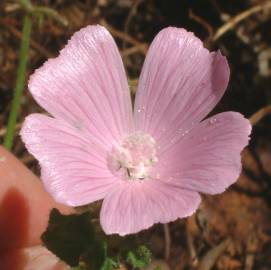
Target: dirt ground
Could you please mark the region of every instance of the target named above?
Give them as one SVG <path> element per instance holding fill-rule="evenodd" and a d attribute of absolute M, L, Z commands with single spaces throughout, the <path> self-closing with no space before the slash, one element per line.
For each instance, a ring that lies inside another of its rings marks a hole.
<path fill-rule="evenodd" d="M 204 41 L 206 47 L 213 50 L 219 49 L 227 56 L 231 70 L 231 78 L 227 92 L 213 113 L 230 110 L 239 111 L 251 119 L 253 126 L 252 138 L 249 145 L 243 152 L 243 171 L 238 181 L 223 194 L 215 196 L 203 196 L 203 202 L 198 212 L 192 217 L 172 223 L 165 227 L 158 225 L 138 235 L 139 241 L 147 242 L 156 259 L 164 264 L 163 269 L 167 269 L 165 263 L 172 269 L 180 270 L 185 269 L 250 270 L 255 269 L 264 270 L 271 269 L 271 115 L 271 106 L 271 2 L 260 0 L 127 0 L 83 0 L 79 1 L 65 0 L 31 1 L 36 4 L 44 5 L 58 12 L 58 18 L 46 17 L 42 21 L 35 20 L 31 40 L 30 60 L 27 71 L 28 76 L 48 58 L 56 56 L 71 35 L 77 30 L 89 24 L 101 24 L 107 27 L 118 43 L 131 84 L 136 84 L 148 46 L 159 30 L 170 25 L 187 28 L 192 31 Z M 15 83 L 22 29 L 22 20 L 24 12 L 12 1 L 0 0 L 0 140 L 4 138 Z M 39 171 L 35 159 L 27 153 L 17 134 L 13 149 L 13 153 L 38 175 Z M 17 128 L 17 132 L 25 116 L 33 112 L 38 112 L 42 110 L 33 100 L 29 92 L 24 91 Z"/>

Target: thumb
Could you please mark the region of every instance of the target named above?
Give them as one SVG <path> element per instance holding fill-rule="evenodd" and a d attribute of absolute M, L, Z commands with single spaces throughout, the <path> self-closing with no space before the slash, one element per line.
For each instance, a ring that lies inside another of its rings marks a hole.
<path fill-rule="evenodd" d="M 0 252 L 4 250 L 31 246 L 40 244 L 40 236 L 45 230 L 47 226 L 50 210 L 55 207 L 65 213 L 71 213 L 72 209 L 60 204 L 57 204 L 43 188 L 40 180 L 17 159 L 10 153 L 0 146 L 0 240 Z"/>

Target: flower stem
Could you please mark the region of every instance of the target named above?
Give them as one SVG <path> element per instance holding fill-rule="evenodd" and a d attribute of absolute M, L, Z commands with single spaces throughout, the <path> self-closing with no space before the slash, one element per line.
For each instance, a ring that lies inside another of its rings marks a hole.
<path fill-rule="evenodd" d="M 28 57 L 30 38 L 32 25 L 32 21 L 30 15 L 26 14 L 24 18 L 23 27 L 23 33 L 20 51 L 19 60 L 19 64 L 15 89 L 8 121 L 7 131 L 4 142 L 4 146 L 9 150 L 12 148 L 17 117 L 20 107 L 20 103 L 25 84 L 26 70 L 27 63 L 28 61 Z"/>

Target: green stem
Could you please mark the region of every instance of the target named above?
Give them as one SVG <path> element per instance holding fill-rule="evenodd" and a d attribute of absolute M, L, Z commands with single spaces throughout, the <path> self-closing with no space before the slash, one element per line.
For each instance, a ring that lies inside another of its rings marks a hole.
<path fill-rule="evenodd" d="M 66 26 L 68 25 L 68 21 L 66 19 L 59 15 L 59 13 L 52 9 L 47 7 L 41 6 L 34 6 L 33 11 L 35 15 L 35 13 L 39 14 L 48 15 L 46 16 L 51 17 L 57 21 L 64 26 Z"/>
<path fill-rule="evenodd" d="M 18 3 L 23 7 L 24 7 L 25 10 L 30 13 L 32 12 L 33 8 L 32 4 L 30 0 L 17 0 Z"/>
<path fill-rule="evenodd" d="M 14 136 L 17 117 L 20 107 L 20 103 L 25 84 L 26 70 L 28 60 L 28 56 L 30 39 L 32 25 L 32 21 L 30 15 L 25 15 L 23 25 L 23 34 L 20 51 L 19 60 L 19 65 L 18 70 L 15 90 L 10 113 L 9 116 L 6 137 L 5 135 L 4 146 L 9 150 L 12 148 Z"/>

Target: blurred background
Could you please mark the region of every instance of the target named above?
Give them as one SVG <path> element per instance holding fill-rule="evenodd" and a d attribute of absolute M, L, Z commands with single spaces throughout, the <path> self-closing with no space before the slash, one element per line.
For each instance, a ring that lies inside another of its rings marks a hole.
<path fill-rule="evenodd" d="M 231 78 L 227 92 L 213 113 L 230 110 L 239 111 L 251 120 L 254 127 L 250 144 L 243 152 L 243 171 L 237 183 L 223 194 L 215 196 L 204 196 L 202 206 L 196 214 L 188 219 L 179 220 L 164 227 L 157 225 L 147 231 L 140 233 L 137 240 L 148 245 L 155 258 L 162 261 L 161 269 L 193 269 L 206 270 L 213 269 L 226 270 L 243 269 L 248 270 L 257 269 L 264 270 L 271 269 L 271 115 L 271 28 L 271 1 L 261 0 L 98 0 L 56 0 L 32 1 L 32 6 L 28 6 L 29 1 L 10 1 L 0 0 L 0 139 L 3 143 L 7 132 L 8 119 L 10 114 L 20 59 L 19 53 L 23 35 L 23 23 L 25 15 L 31 8 L 41 7 L 32 18 L 32 27 L 26 72 L 26 78 L 47 59 L 55 57 L 73 33 L 82 27 L 91 24 L 100 24 L 106 26 L 116 40 L 122 55 L 132 91 L 135 91 L 138 77 L 149 45 L 157 33 L 163 28 L 169 26 L 183 27 L 193 32 L 204 41 L 205 46 L 211 50 L 220 49 L 227 58 L 231 69 Z M 22 87 L 23 92 L 19 102 L 17 122 L 12 148 L 12 152 L 35 173 L 39 175 L 39 169 L 34 158 L 27 153 L 18 135 L 21 124 L 25 116 L 33 112 L 39 112 L 43 110 L 34 102 L 24 83 Z"/>

